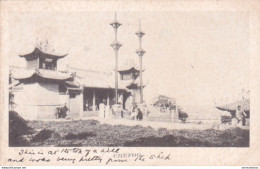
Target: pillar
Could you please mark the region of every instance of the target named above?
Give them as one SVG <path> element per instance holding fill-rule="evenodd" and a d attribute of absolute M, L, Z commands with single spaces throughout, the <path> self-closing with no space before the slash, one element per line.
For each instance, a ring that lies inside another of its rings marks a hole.
<path fill-rule="evenodd" d="M 93 91 L 93 106 L 92 110 L 95 111 L 96 111 L 96 96 L 94 88 Z"/>
<path fill-rule="evenodd" d="M 179 115 L 178 108 L 177 104 L 176 105 L 175 115 L 174 120 L 176 123 L 178 120 Z"/>
<path fill-rule="evenodd" d="M 108 89 L 107 98 L 107 106 L 110 106 L 109 94 L 109 90 Z"/>
<path fill-rule="evenodd" d="M 84 104 L 82 103 L 84 103 L 83 96 L 83 90 L 78 97 L 79 97 L 79 100 L 80 104 L 79 102 L 80 108 L 79 117 L 82 118 L 83 116 L 83 108 Z"/>

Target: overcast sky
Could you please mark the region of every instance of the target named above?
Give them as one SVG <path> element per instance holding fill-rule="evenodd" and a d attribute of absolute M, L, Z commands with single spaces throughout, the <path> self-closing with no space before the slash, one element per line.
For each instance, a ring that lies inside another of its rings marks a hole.
<path fill-rule="evenodd" d="M 143 47 L 147 52 L 143 57 L 143 64 L 145 68 L 144 79 L 148 83 L 144 90 L 144 98 L 148 100 L 157 94 L 164 94 L 176 98 L 179 104 L 187 107 L 196 105 L 197 107 L 214 106 L 214 101 L 223 98 L 236 98 L 241 89 L 249 89 L 249 56 L 250 52 L 249 25 L 249 13 L 245 12 L 178 12 L 171 11 L 167 12 L 117 12 L 118 19 L 123 25 L 119 28 L 118 35 L 118 39 L 123 45 L 119 51 L 119 67 L 129 59 L 133 59 L 138 65 L 138 58 L 135 52 L 139 45 L 137 37 L 134 33 L 138 30 L 138 19 L 142 19 L 142 29 L 146 34 L 143 39 Z M 18 12 L 12 14 L 9 18 L 10 49 L 9 56 L 11 65 L 25 66 L 25 62 L 17 55 L 29 53 L 34 49 L 37 37 L 41 40 L 48 39 L 51 46 L 57 54 L 63 54 L 68 53 L 67 57 L 59 62 L 60 69 L 64 68 L 68 62 L 70 66 L 87 69 L 105 71 L 112 71 L 114 64 L 114 51 L 109 45 L 114 39 L 114 33 L 112 27 L 108 24 L 114 20 L 114 12 L 30 12 L 24 13 Z"/>

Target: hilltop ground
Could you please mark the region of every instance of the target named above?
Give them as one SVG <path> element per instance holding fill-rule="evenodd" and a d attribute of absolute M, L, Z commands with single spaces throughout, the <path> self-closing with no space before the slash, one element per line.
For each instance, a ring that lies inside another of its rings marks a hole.
<path fill-rule="evenodd" d="M 158 147 L 224 147 L 249 147 L 249 129 L 233 128 L 229 127 L 225 129 L 196 127 L 197 128 L 183 127 L 181 129 L 174 127 L 168 128 L 175 125 L 167 123 L 161 123 L 152 127 L 150 126 L 153 124 L 157 124 L 155 122 L 145 123 L 138 121 L 122 121 L 119 119 L 114 120 L 119 123 L 113 122 L 114 126 L 108 123 L 103 122 L 108 120 L 101 121 L 88 119 L 89 120 L 80 120 L 70 121 L 66 120 L 48 121 L 27 121 L 27 125 L 33 132 L 28 135 L 19 137 L 18 142 L 11 145 L 12 146 L 74 146 L 123 146 L 136 147 L 140 146 L 145 147 L 149 147 L 153 146 Z M 181 124 L 184 126 L 188 126 L 191 124 Z M 196 125 L 199 126 L 206 126 L 204 125 Z M 161 126 L 165 124 L 165 127 Z"/>

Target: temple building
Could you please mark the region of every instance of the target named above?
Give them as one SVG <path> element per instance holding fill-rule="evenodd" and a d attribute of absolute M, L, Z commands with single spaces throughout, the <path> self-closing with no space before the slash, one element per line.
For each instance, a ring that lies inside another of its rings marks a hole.
<path fill-rule="evenodd" d="M 82 95 L 82 87 L 75 82 L 75 74 L 67 72 L 63 72 L 57 71 L 57 61 L 60 59 L 65 57 L 67 55 L 61 55 L 61 56 L 49 54 L 42 52 L 39 48 L 35 48 L 33 52 L 25 55 L 20 55 L 20 57 L 25 58 L 27 63 L 27 67 L 23 68 L 11 67 L 10 73 L 11 81 L 10 91 L 13 96 L 13 102 L 16 108 L 15 110 L 23 117 L 27 119 L 46 119 L 55 118 L 55 111 L 58 106 L 65 103 L 71 107 L 70 116 L 80 116 L 82 113 Z"/>
<path fill-rule="evenodd" d="M 140 79 L 139 81 L 140 75 L 140 70 L 137 68 L 133 66 L 129 66 L 128 68 L 122 68 L 118 71 L 120 75 L 120 80 L 125 82 L 126 86 L 126 87 L 131 93 L 127 101 L 128 101 L 126 108 L 128 109 L 128 107 L 127 106 L 139 103 L 141 102 L 140 93 Z M 142 86 L 145 87 L 145 85 Z"/>
<path fill-rule="evenodd" d="M 78 118 L 87 117 L 98 112 L 100 102 L 108 106 L 115 104 L 115 96 L 114 73 L 110 72 L 104 72 L 89 70 L 74 68 L 70 67 L 65 71 L 58 71 L 57 66 L 58 66 L 57 61 L 65 57 L 67 55 L 56 55 L 47 53 L 42 51 L 36 47 L 33 52 L 19 56 L 25 59 L 27 63 L 27 67 L 25 68 L 10 66 L 10 83 L 9 88 L 10 92 L 10 96 L 14 105 L 14 110 L 20 114 L 25 119 L 56 119 L 55 112 L 57 107 L 66 104 L 69 109 L 69 118 Z M 118 79 L 118 103 L 120 103 L 124 109 L 130 110 L 133 103 L 138 102 L 139 84 L 140 83 L 136 82 L 139 76 L 139 70 L 133 67 L 116 72 L 120 75 Z"/>

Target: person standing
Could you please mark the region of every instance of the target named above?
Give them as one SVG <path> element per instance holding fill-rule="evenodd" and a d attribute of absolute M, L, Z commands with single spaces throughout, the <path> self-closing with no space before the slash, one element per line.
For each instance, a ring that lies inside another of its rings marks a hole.
<path fill-rule="evenodd" d="M 239 124 L 241 121 L 243 127 L 244 125 L 245 127 L 245 122 L 246 114 L 243 109 L 242 109 L 240 105 L 238 105 L 236 112 L 236 117 L 238 121 L 237 123 Z"/>
<path fill-rule="evenodd" d="M 65 102 L 63 109 L 62 107 L 62 118 L 66 118 L 68 115 L 69 109 L 66 104 Z"/>
<path fill-rule="evenodd" d="M 136 119 L 141 121 L 143 118 L 143 114 L 141 110 L 140 109 L 139 107 L 138 109 L 138 113 L 136 118 L 138 118 Z"/>

